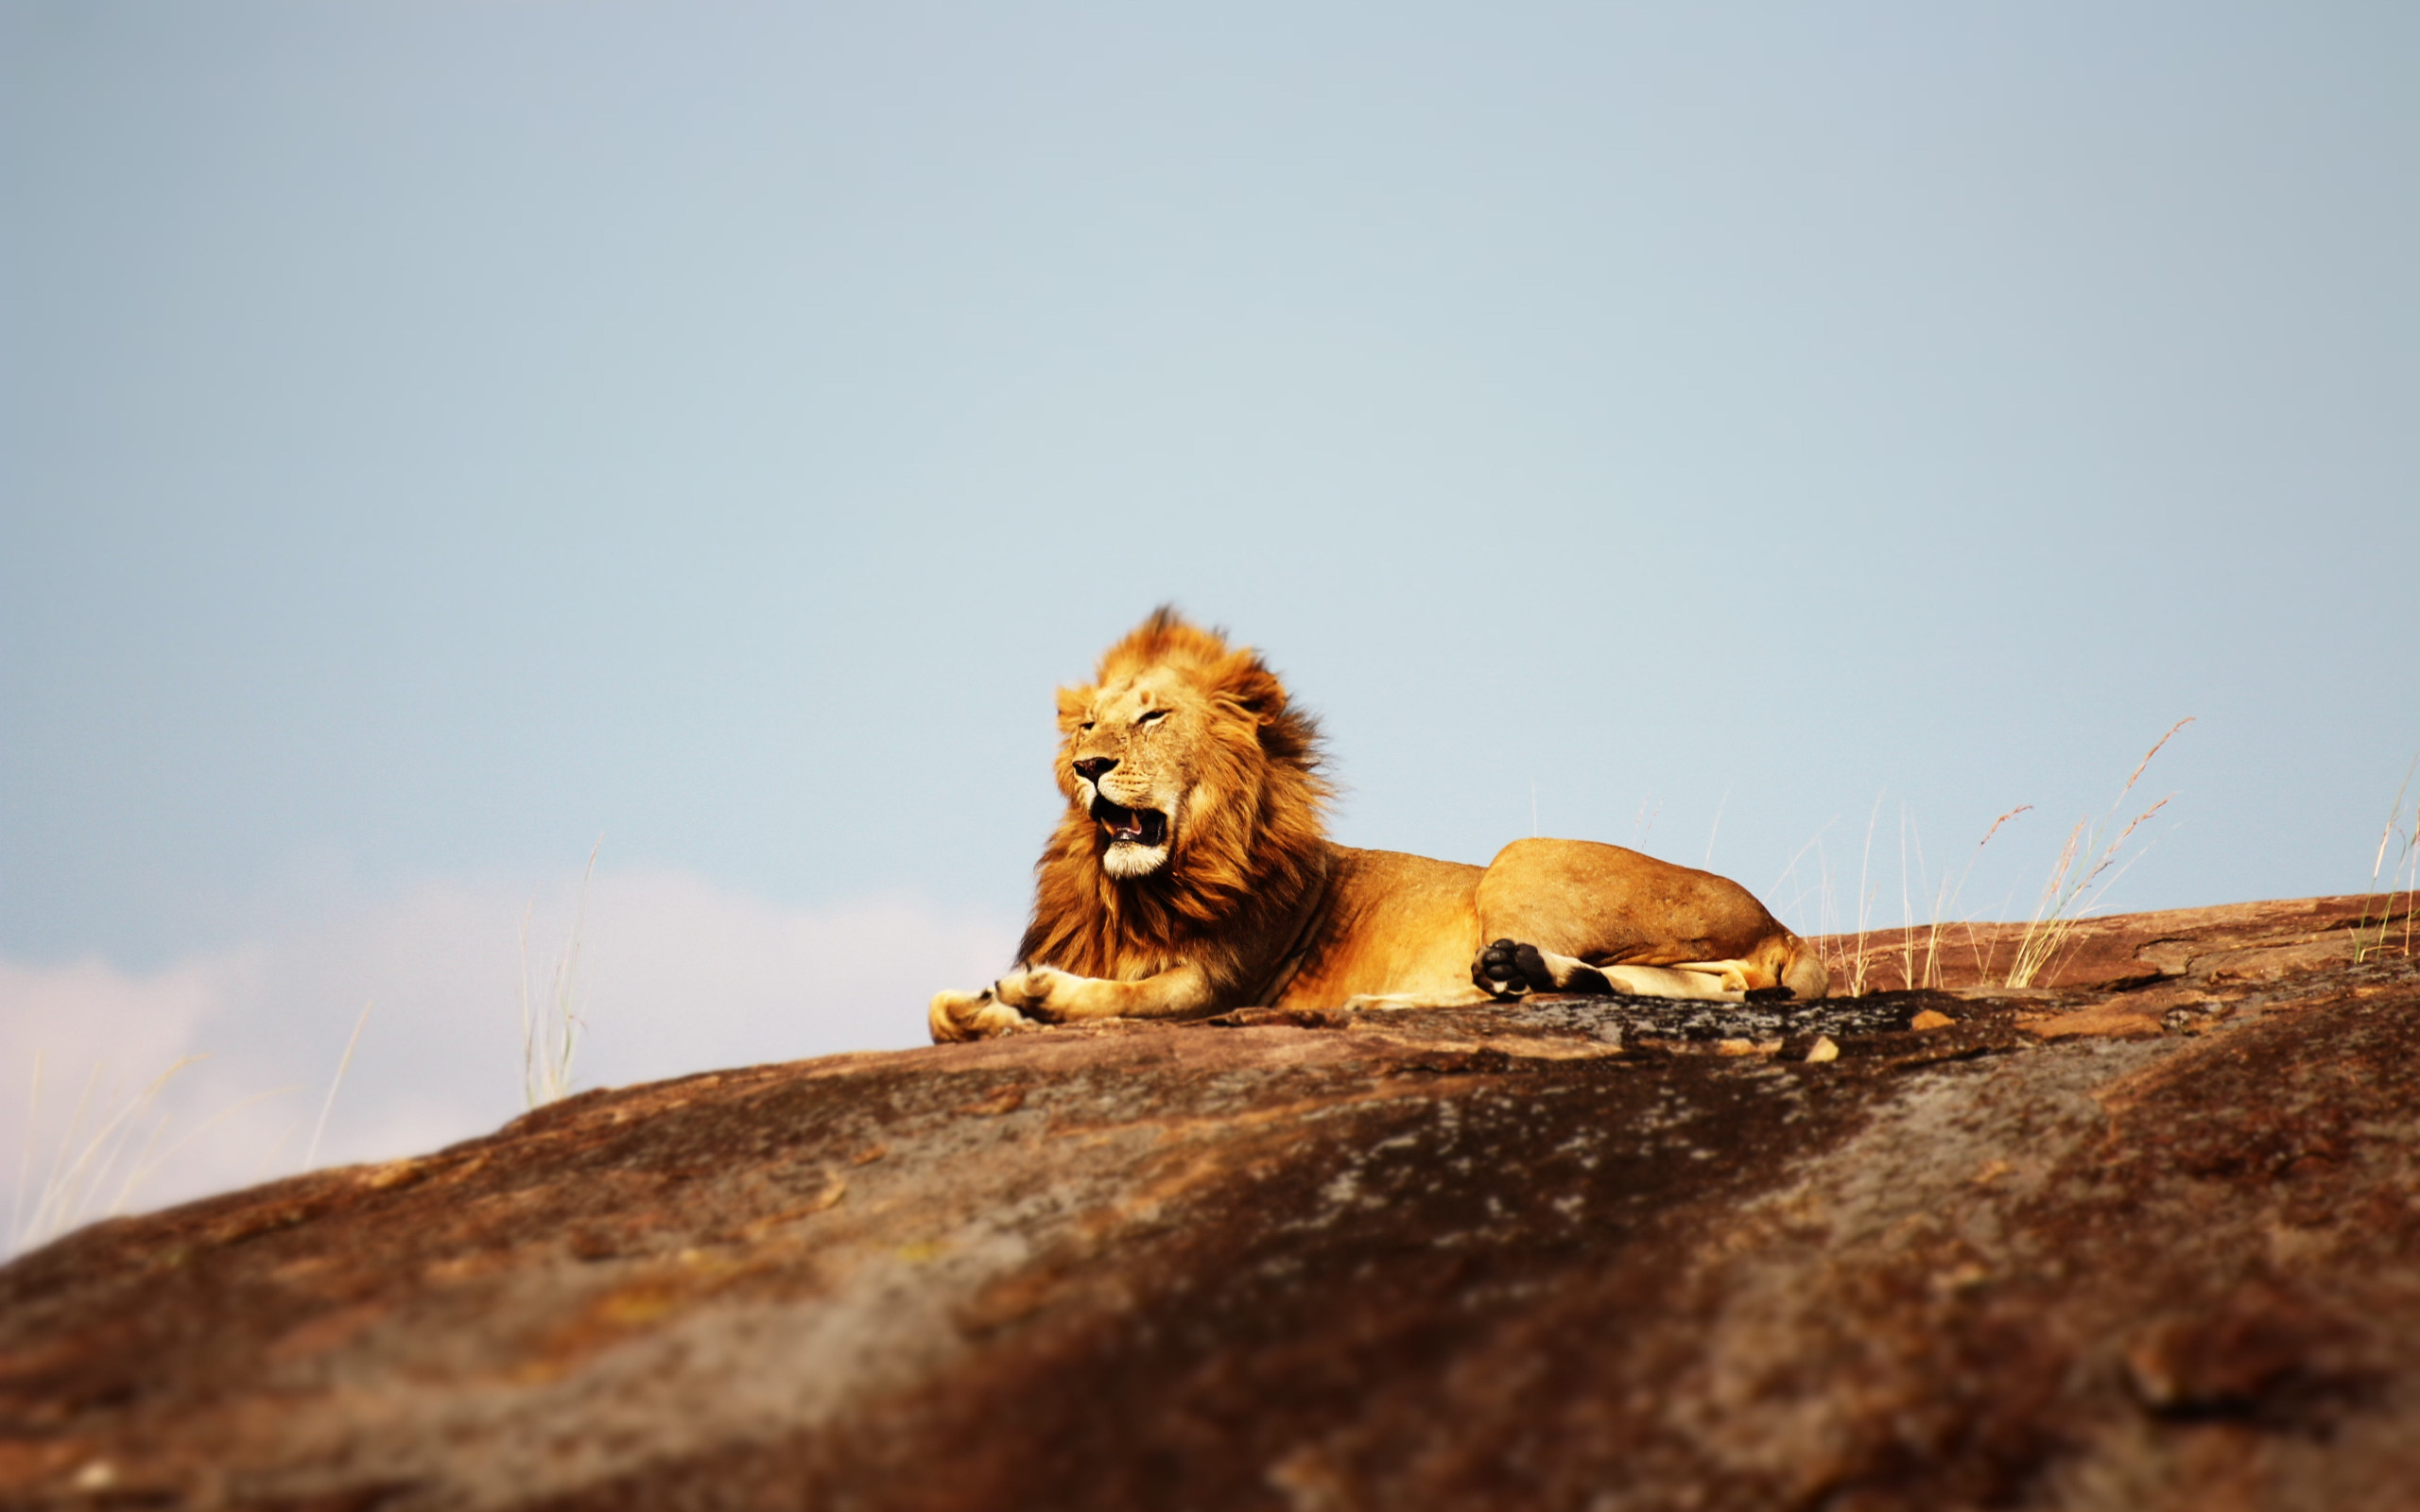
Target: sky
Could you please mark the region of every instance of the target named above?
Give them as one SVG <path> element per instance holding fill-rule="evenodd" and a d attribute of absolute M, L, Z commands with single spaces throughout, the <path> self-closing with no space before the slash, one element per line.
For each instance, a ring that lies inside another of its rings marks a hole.
<path fill-rule="evenodd" d="M 2160 800 L 2100 905 L 2136 909 L 2361 890 L 2420 731 L 2407 664 L 2420 639 L 2420 12 L 2401 4 L 1064 5 L 392 4 L 170 7 L 0 0 L 0 1125 L 21 1243 L 46 1189 L 87 1217 L 330 1162 L 401 1156 L 488 1130 L 522 1108 L 521 983 L 544 999 L 577 931 L 578 1086 L 921 1041 L 924 1000 L 1006 967 L 1053 814 L 1051 693 L 1164 600 L 1261 648 L 1328 730 L 1340 840 L 1475 861 L 1532 832 L 1623 842 L 1737 877 L 1801 930 L 2029 912 L 2072 826 Z M 2126 795 L 2118 790 L 2161 732 L 2191 717 Z"/>

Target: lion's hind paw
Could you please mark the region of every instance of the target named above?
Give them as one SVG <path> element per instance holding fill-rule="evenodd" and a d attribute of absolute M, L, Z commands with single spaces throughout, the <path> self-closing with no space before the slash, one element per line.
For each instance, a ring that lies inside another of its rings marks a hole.
<path fill-rule="evenodd" d="M 1478 953 L 1471 971 L 1475 986 L 1500 1001 L 1516 1001 L 1531 993 L 1607 994 L 1616 990 L 1605 973 L 1583 960 L 1553 954 L 1528 943 L 1500 938 Z"/>
<path fill-rule="evenodd" d="M 1473 963 L 1472 977 L 1475 986 L 1500 1001 L 1515 1001 L 1532 992 L 1549 992 L 1556 989 L 1549 966 L 1535 946 L 1500 938 L 1480 951 Z"/>

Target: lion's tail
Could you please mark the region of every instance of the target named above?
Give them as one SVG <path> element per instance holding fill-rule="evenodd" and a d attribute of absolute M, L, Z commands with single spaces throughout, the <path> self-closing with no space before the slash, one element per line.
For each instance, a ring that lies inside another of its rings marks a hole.
<path fill-rule="evenodd" d="M 1749 954 L 1742 963 L 1748 986 L 1754 989 L 1786 988 L 1793 999 L 1817 999 L 1829 995 L 1829 973 L 1812 944 L 1777 924 Z"/>
<path fill-rule="evenodd" d="M 1779 974 L 1781 985 L 1789 988 L 1795 1000 L 1822 999 L 1829 994 L 1829 973 L 1815 949 L 1806 940 L 1791 934 L 1788 938 L 1788 956 Z"/>

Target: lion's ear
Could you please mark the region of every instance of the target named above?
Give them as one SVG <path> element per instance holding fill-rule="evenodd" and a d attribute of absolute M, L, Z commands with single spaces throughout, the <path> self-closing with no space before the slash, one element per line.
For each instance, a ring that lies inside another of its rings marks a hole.
<path fill-rule="evenodd" d="M 1289 698 L 1283 683 L 1253 652 L 1246 650 L 1230 657 L 1219 669 L 1212 692 L 1217 698 L 1236 705 L 1265 726 L 1284 715 Z"/>

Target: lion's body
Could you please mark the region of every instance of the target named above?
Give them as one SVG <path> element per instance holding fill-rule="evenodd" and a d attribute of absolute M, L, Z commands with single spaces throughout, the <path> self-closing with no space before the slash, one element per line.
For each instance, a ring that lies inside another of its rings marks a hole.
<path fill-rule="evenodd" d="M 1616 989 L 1666 996 L 1735 998 L 1758 989 L 1821 997 L 1828 985 L 1815 955 L 1735 882 L 1611 845 L 1545 838 L 1513 842 L 1486 868 L 1334 845 L 1323 834 L 1316 730 L 1257 657 L 1161 611 L 1106 654 L 1092 687 L 1061 690 L 1059 782 L 1070 804 L 1037 867 L 1036 905 L 1013 971 L 982 993 L 939 993 L 929 1015 L 935 1040 L 968 1039 L 1034 1020 L 1192 1017 L 1252 1005 L 1292 1006 L 1477 1002 L 1531 991 Z"/>
<path fill-rule="evenodd" d="M 1475 1001 L 1480 996 L 1469 978 L 1470 961 L 1481 943 L 1474 897 L 1485 868 L 1399 852 L 1332 847 L 1329 894 L 1322 918 L 1269 1005 L 1327 1007 L 1357 998 L 1419 997 L 1443 1001 Z"/>
<path fill-rule="evenodd" d="M 1388 851 L 1333 848 L 1331 902 L 1296 971 L 1269 997 L 1272 1006 L 1323 1006 L 1357 999 L 1406 998 L 1427 1002 L 1478 1001 L 1487 996 L 1472 983 L 1472 961 L 1488 941 L 1510 937 L 1599 969 L 1611 985 L 1677 996 L 1737 995 L 1748 988 L 1782 986 L 1794 938 L 1736 883 L 1618 847 L 1585 841 L 1533 839 L 1513 842 L 1486 868 Z M 1720 979 L 1734 973 L 1745 984 L 1723 991 Z"/>

